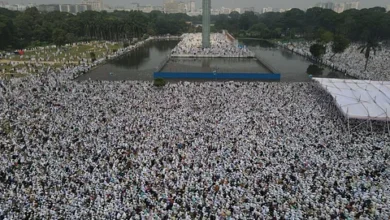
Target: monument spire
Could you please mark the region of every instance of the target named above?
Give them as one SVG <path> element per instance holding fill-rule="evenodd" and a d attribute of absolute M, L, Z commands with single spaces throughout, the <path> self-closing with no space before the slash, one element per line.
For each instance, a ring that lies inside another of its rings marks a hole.
<path fill-rule="evenodd" d="M 209 48 L 210 46 L 210 23 L 211 5 L 211 0 L 202 0 L 203 17 L 202 28 L 202 47 L 205 48 Z"/>

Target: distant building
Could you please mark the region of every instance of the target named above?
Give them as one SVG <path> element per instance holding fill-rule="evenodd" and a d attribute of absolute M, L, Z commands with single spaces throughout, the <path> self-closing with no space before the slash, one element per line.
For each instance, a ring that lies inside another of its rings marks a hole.
<path fill-rule="evenodd" d="M 236 8 L 231 11 L 233 12 L 237 12 L 241 14 L 242 12 L 241 8 Z"/>
<path fill-rule="evenodd" d="M 9 10 L 16 11 L 25 11 L 28 7 L 28 6 L 20 4 L 15 4 L 9 5 L 8 3 L 2 2 L 0 0 L 0 6 L 1 8 L 5 8 Z"/>
<path fill-rule="evenodd" d="M 68 12 L 73 14 L 77 14 L 79 9 L 77 6 L 78 5 L 73 5 L 75 4 L 71 5 L 68 5 Z M 89 6 L 89 10 L 92 10 L 91 6 Z"/>
<path fill-rule="evenodd" d="M 138 10 L 143 12 L 146 13 L 151 13 L 149 12 L 153 11 L 153 6 L 149 5 L 145 6 L 139 6 L 139 9 Z"/>
<path fill-rule="evenodd" d="M 253 7 L 245 7 L 247 8 L 243 8 L 242 13 L 249 12 L 255 12 L 255 8 Z"/>
<path fill-rule="evenodd" d="M 82 5 L 90 5 L 92 9 L 92 10 L 97 11 L 102 11 L 103 9 L 103 0 L 83 0 L 82 3 Z"/>
<path fill-rule="evenodd" d="M 128 8 L 126 8 L 122 6 L 120 7 L 116 7 L 115 10 L 120 11 L 141 11 L 145 13 L 149 13 L 153 11 L 159 11 L 164 12 L 164 8 L 161 6 L 154 6 L 150 5 L 142 6 L 138 3 L 132 3 L 130 7 Z"/>
<path fill-rule="evenodd" d="M 334 10 L 335 4 L 336 3 L 331 2 L 322 3 L 324 4 L 324 7 L 323 8 L 327 9 Z"/>
<path fill-rule="evenodd" d="M 221 9 L 211 9 L 211 15 L 217 15 L 221 14 Z M 203 8 L 202 11 L 203 13 Z"/>
<path fill-rule="evenodd" d="M 324 2 L 326 3 L 320 2 L 322 3 L 317 3 L 315 7 L 321 7 L 319 8 L 329 9 L 334 11 L 338 13 L 341 13 L 346 10 L 351 9 L 358 9 L 359 7 L 359 2 L 350 2 L 342 3 Z"/>
<path fill-rule="evenodd" d="M 345 10 L 354 9 L 359 9 L 359 2 L 349 2 L 345 3 Z"/>
<path fill-rule="evenodd" d="M 193 1 L 190 1 L 189 6 L 189 12 L 196 12 L 196 5 L 195 1 L 191 0 Z"/>
<path fill-rule="evenodd" d="M 131 3 L 130 10 L 136 11 L 139 10 L 140 4 L 138 3 Z"/>
<path fill-rule="evenodd" d="M 338 13 L 342 13 L 345 9 L 345 4 L 343 3 L 337 3 L 339 4 L 335 4 L 335 6 L 333 10 Z"/>
<path fill-rule="evenodd" d="M 47 12 L 60 11 L 60 5 L 58 4 L 47 4 L 43 5 L 38 5 L 38 10 L 43 12 Z"/>
<path fill-rule="evenodd" d="M 153 6 L 153 11 L 159 11 L 164 12 L 164 8 L 161 6 Z"/>
<path fill-rule="evenodd" d="M 199 10 L 195 11 L 197 12 L 188 12 L 187 15 L 190 16 L 197 16 L 202 15 L 202 12 Z"/>
<path fill-rule="evenodd" d="M 178 5 L 178 12 L 176 13 L 186 13 L 187 11 L 186 7 L 187 9 L 187 4 L 186 4 L 183 2 L 179 2 L 177 3 Z"/>
<path fill-rule="evenodd" d="M 179 6 L 178 2 L 175 1 L 177 0 L 166 0 L 164 3 L 164 12 L 167 13 L 179 13 Z"/>
<path fill-rule="evenodd" d="M 335 4 L 336 3 L 330 2 L 319 2 L 321 3 L 317 3 L 316 6 L 317 7 L 325 9 L 329 9 L 334 10 Z"/>
<path fill-rule="evenodd" d="M 76 11 L 76 13 L 80 13 L 85 11 L 89 11 L 93 10 L 92 6 L 91 5 L 83 4 L 77 4 L 79 5 L 75 5 Z"/>
<path fill-rule="evenodd" d="M 70 12 L 71 8 L 70 10 L 71 5 L 59 5 L 59 11 L 62 12 Z"/>
<path fill-rule="evenodd" d="M 230 8 L 221 7 L 220 12 L 220 14 L 230 14 L 232 11 L 232 9 Z"/>
<path fill-rule="evenodd" d="M 17 9 L 18 9 L 16 5 L 6 5 L 3 7 L 9 10 L 17 11 Z"/>
<path fill-rule="evenodd" d="M 273 10 L 273 8 L 271 7 L 266 7 L 268 8 L 263 8 L 262 11 L 262 13 L 272 12 Z"/>
<path fill-rule="evenodd" d="M 92 6 L 91 5 L 81 4 L 76 4 L 78 5 L 72 4 L 50 4 L 46 5 L 38 5 L 38 10 L 44 12 L 50 12 L 57 11 L 70 13 L 75 14 L 80 13 L 86 11 L 90 11 L 92 10 Z"/>
<path fill-rule="evenodd" d="M 282 12 L 280 13 L 290 11 L 292 8 L 287 8 L 289 9 L 279 9 L 279 12 Z M 305 11 L 307 10 L 302 9 Z"/>
<path fill-rule="evenodd" d="M 16 6 L 18 11 L 25 11 L 27 8 L 27 6 L 25 5 L 17 4 Z"/>

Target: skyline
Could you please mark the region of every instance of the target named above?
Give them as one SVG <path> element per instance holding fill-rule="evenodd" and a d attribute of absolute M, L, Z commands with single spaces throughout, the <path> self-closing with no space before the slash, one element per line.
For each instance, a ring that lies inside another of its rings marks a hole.
<path fill-rule="evenodd" d="M 323 2 L 329 2 L 326 0 L 288 0 L 290 1 L 282 0 L 264 0 L 260 2 L 255 0 L 212 0 L 212 7 L 215 8 L 225 7 L 234 8 L 255 7 L 258 10 L 265 7 L 282 8 L 299 8 L 303 9 L 315 6 L 316 3 Z M 123 6 L 125 7 L 130 6 L 131 3 L 136 2 L 142 5 L 157 5 L 162 6 L 165 0 L 135 0 L 131 1 L 127 0 L 103 0 L 103 4 L 115 7 L 117 6 L 119 7 Z M 30 3 L 43 4 L 77 4 L 81 3 L 81 0 L 7 0 L 0 0 L 1 1 L 7 2 L 10 4 L 26 4 Z M 360 8 L 365 8 L 378 6 L 387 8 L 385 7 L 390 4 L 390 0 L 360 0 Z M 195 0 L 198 9 L 201 7 L 201 0 Z M 349 0 L 338 0 L 336 1 L 330 1 L 338 3 L 347 2 Z M 188 2 L 188 0 L 180 0 L 184 2 Z"/>

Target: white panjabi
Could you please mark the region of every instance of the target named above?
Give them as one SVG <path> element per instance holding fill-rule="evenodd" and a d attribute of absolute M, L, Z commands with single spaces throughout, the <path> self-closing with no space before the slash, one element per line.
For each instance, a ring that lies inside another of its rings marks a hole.
<path fill-rule="evenodd" d="M 344 210 L 346 203 L 352 207 L 349 217 L 354 218 L 371 204 L 375 210 L 367 214 L 367 218 L 390 219 L 389 206 L 390 191 L 387 177 L 389 154 L 388 149 L 376 150 L 371 147 L 378 143 L 389 143 L 390 137 L 381 130 L 370 132 L 363 128 L 353 132 L 351 141 L 347 139 L 338 111 L 328 108 L 329 97 L 311 83 L 214 82 L 170 83 L 164 89 L 156 90 L 147 82 L 130 81 L 126 82 L 76 82 L 69 79 L 71 68 L 62 74 L 50 73 L 44 76 L 33 76 L 4 82 L 8 92 L 1 91 L 0 112 L 1 131 L 0 136 L 0 216 L 10 219 L 19 219 L 23 216 L 32 215 L 36 218 L 73 219 L 114 218 L 125 212 L 128 218 L 150 217 L 152 213 L 160 218 L 179 219 L 185 214 L 197 219 L 208 218 L 209 214 L 217 218 L 222 218 L 216 210 L 230 210 L 232 218 L 253 219 L 264 214 L 270 217 L 272 213 L 291 219 L 328 218 L 336 212 Z"/>

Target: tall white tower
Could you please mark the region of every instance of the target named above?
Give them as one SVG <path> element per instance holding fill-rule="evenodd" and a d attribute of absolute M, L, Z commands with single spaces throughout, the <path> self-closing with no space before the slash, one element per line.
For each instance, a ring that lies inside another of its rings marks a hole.
<path fill-rule="evenodd" d="M 202 47 L 205 48 L 209 48 L 210 46 L 210 23 L 211 5 L 211 0 L 202 0 L 203 17 L 202 28 Z"/>
<path fill-rule="evenodd" d="M 191 0 L 190 3 L 190 12 L 195 12 L 196 10 L 196 5 L 195 1 Z"/>

